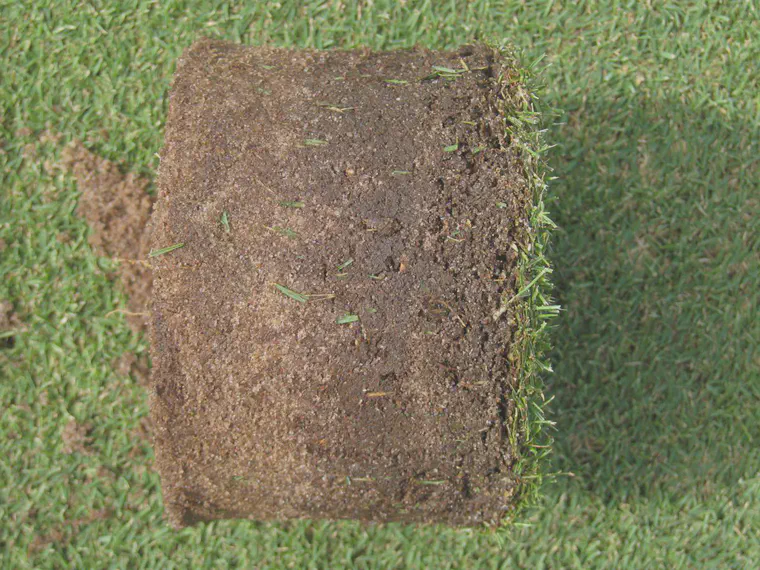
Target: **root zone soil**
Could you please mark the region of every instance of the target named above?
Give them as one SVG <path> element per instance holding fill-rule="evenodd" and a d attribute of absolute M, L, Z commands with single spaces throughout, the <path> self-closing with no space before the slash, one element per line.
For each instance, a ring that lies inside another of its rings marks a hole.
<path fill-rule="evenodd" d="M 511 310 L 499 310 L 515 292 L 517 245 L 528 226 L 531 194 L 520 157 L 504 134 L 499 88 L 512 71 L 496 50 L 473 46 L 449 53 L 418 50 L 385 53 L 289 51 L 202 41 L 190 48 L 179 62 L 171 97 L 152 237 L 154 256 L 152 411 L 157 459 L 169 518 L 177 526 L 218 518 L 288 519 L 297 517 L 430 522 L 466 525 L 498 522 L 512 509 L 520 484 L 513 471 L 516 454 L 510 443 L 517 369 L 508 359 L 516 326 Z"/>

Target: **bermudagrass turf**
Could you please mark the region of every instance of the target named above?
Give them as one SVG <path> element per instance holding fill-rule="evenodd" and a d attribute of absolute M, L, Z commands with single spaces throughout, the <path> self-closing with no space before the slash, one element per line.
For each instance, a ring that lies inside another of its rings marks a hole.
<path fill-rule="evenodd" d="M 182 567 L 193 565 L 283 567 L 645 567 L 746 567 L 760 557 L 756 531 L 760 524 L 758 360 L 755 344 L 758 337 L 758 85 L 755 70 L 760 48 L 752 28 L 758 14 L 752 3 L 661 2 L 657 3 L 586 2 L 572 7 L 553 2 L 396 3 L 259 3 L 236 11 L 219 2 L 93 2 L 2 3 L 0 98 L 4 117 L 0 127 L 0 236 L 7 245 L 0 254 L 0 298 L 12 300 L 20 319 L 11 348 L 0 348 L 0 458 L 0 537 L 3 567 Z M 364 528 L 352 523 L 271 525 L 225 522 L 172 533 L 162 521 L 157 477 L 149 469 L 151 449 L 134 434 L 146 412 L 144 390 L 114 372 L 111 361 L 126 351 L 145 351 L 144 341 L 133 337 L 119 315 L 104 316 L 124 303 L 104 275 L 110 265 L 88 252 L 85 226 L 73 217 L 77 191 L 71 179 L 52 167 L 63 143 L 84 138 L 97 153 L 151 175 L 156 168 L 167 85 L 178 53 L 200 34 L 236 40 L 316 47 L 402 47 L 416 43 L 449 48 L 473 38 L 510 41 L 525 48 L 528 62 L 545 52 L 546 105 L 565 109 L 546 137 L 559 145 L 549 155 L 556 174 L 547 208 L 560 227 L 551 255 L 562 315 L 553 334 L 550 419 L 557 423 L 553 468 L 564 473 L 544 489 L 547 498 L 513 530 L 492 535 L 446 529 L 393 526 Z M 83 452 L 65 453 L 62 432 L 72 419 L 88 429 Z M 59 143 L 38 141 L 47 123 L 65 136 Z"/>

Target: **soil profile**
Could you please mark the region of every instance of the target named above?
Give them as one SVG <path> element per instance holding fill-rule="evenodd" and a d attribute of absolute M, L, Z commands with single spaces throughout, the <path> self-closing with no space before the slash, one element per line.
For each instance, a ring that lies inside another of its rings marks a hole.
<path fill-rule="evenodd" d="M 513 70 L 497 50 L 479 45 L 445 53 L 420 49 L 382 53 L 366 51 L 302 51 L 243 47 L 204 39 L 187 50 L 181 59 L 173 83 L 153 221 L 152 411 L 158 467 L 168 516 L 176 527 L 219 518 L 285 519 L 314 518 L 448 523 L 454 525 L 496 524 L 512 510 L 522 484 L 514 474 L 515 452 L 510 443 L 516 371 L 508 357 L 516 324 L 501 302 L 515 293 L 516 244 L 527 227 L 532 198 L 518 150 L 510 145 L 499 108 Z"/>

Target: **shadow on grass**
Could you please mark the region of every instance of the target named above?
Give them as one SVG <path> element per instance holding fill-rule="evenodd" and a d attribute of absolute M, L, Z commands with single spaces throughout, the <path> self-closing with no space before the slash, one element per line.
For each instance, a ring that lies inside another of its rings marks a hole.
<path fill-rule="evenodd" d="M 551 137 L 561 145 L 551 160 L 559 179 L 551 191 L 559 200 L 549 207 L 561 229 L 554 241 L 556 295 L 564 307 L 555 336 L 554 373 L 548 391 L 556 396 L 552 418 L 557 422 L 555 468 L 571 472 L 589 492 L 611 501 L 664 494 L 704 496 L 757 472 L 760 462 L 752 440 L 760 437 L 758 410 L 758 375 L 754 344 L 760 333 L 758 322 L 758 233 L 750 231 L 759 207 L 751 180 L 757 177 L 757 142 L 753 140 L 751 124 L 724 124 L 717 112 L 699 112 L 669 101 L 639 98 L 605 101 L 600 95 L 583 102 L 563 101 L 566 123 Z"/>

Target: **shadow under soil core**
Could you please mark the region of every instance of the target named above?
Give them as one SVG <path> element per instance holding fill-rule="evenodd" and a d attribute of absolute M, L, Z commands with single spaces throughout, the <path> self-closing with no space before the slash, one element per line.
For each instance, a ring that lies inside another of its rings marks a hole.
<path fill-rule="evenodd" d="M 598 95 L 583 102 L 564 101 L 566 121 L 551 137 L 560 145 L 550 161 L 559 179 L 550 190 L 556 201 L 549 207 L 560 228 L 554 239 L 555 295 L 564 308 L 553 333 L 555 374 L 549 380 L 548 394 L 555 396 L 550 415 L 556 423 L 554 469 L 572 474 L 587 490 L 611 502 L 663 493 L 707 495 L 757 471 L 760 462 L 755 442 L 760 435 L 758 374 L 748 377 L 748 370 L 757 370 L 756 338 L 760 337 L 757 294 L 752 284 L 758 282 L 758 236 L 750 230 L 758 212 L 758 199 L 750 181 L 757 178 L 757 141 L 748 126 L 724 124 L 717 112 L 698 112 L 663 100 L 606 101 Z"/>

